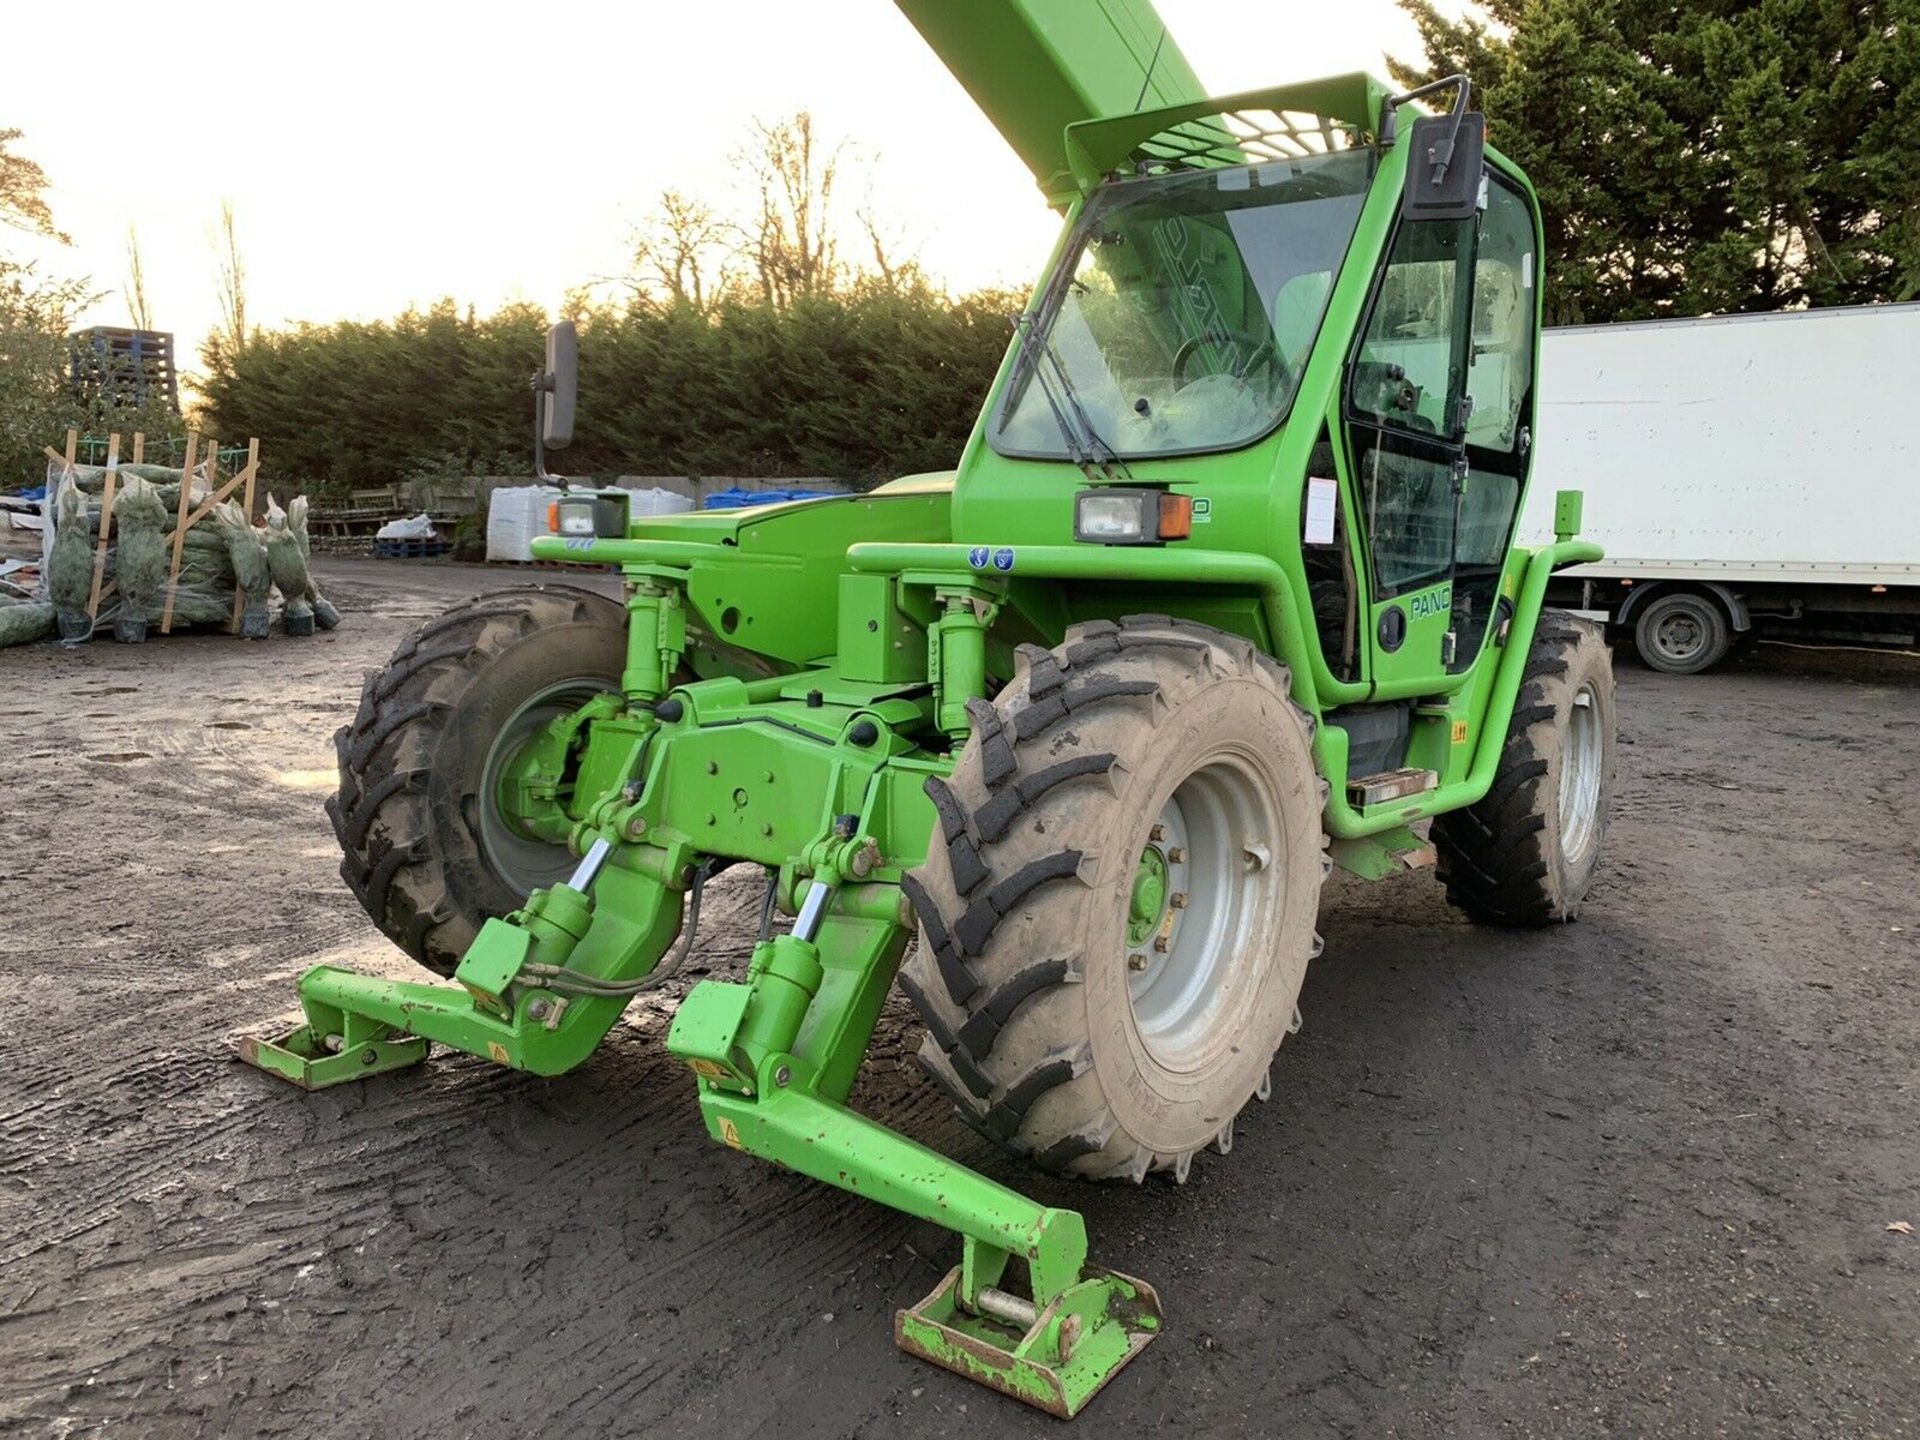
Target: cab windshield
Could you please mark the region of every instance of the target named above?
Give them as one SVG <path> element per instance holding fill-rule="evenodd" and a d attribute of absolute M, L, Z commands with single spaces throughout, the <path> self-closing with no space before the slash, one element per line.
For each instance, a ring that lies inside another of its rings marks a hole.
<path fill-rule="evenodd" d="M 1324 314 L 1333 281 L 1357 224 L 1375 163 L 1371 147 L 1276 162 L 1114 183 L 1088 200 L 1062 268 L 1023 327 L 1016 370 L 995 414 L 989 438 L 1002 454 L 1039 458 L 1138 458 L 1238 448 L 1267 434 L 1285 417 Z"/>

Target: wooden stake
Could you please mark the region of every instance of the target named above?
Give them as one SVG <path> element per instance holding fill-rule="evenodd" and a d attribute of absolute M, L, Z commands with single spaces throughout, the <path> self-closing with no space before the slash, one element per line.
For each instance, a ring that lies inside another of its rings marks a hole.
<path fill-rule="evenodd" d="M 161 622 L 162 635 L 170 634 L 190 504 L 191 481 L 193 477 L 193 460 L 198 438 L 197 433 L 189 432 L 187 454 L 180 485 L 166 595 Z M 217 481 L 217 443 L 209 437 L 208 452 L 211 461 L 210 476 Z"/>
<path fill-rule="evenodd" d="M 249 524 L 253 523 L 256 498 L 255 482 L 257 474 L 257 467 L 259 443 L 258 438 L 250 438 L 248 450 L 249 458 L 246 484 L 244 494 L 244 511 Z"/>
<path fill-rule="evenodd" d="M 144 432 L 135 432 L 132 442 L 132 463 L 138 465 L 143 463 L 144 447 Z"/>
<path fill-rule="evenodd" d="M 214 507 L 231 496 L 233 492 L 252 477 L 246 468 L 223 483 L 195 508 L 185 521 L 186 528 L 190 529 L 210 514 Z M 164 538 L 170 542 L 174 537 L 175 531 L 169 530 Z"/>
<path fill-rule="evenodd" d="M 255 436 L 249 440 L 247 465 L 241 473 L 245 480 L 243 507 L 246 523 L 251 527 L 255 494 L 255 479 L 257 474 L 259 442 Z M 245 597 L 236 580 L 235 593 L 229 630 L 237 635 L 240 631 L 245 601 Z"/>
<path fill-rule="evenodd" d="M 104 569 L 110 534 L 112 512 L 117 482 L 119 435 L 115 432 L 110 439 L 107 472 L 103 486 L 101 525 L 94 561 L 88 608 L 89 620 L 96 620 L 102 598 Z M 68 465 L 71 470 L 73 452 L 77 436 L 71 429 L 68 433 Z"/>

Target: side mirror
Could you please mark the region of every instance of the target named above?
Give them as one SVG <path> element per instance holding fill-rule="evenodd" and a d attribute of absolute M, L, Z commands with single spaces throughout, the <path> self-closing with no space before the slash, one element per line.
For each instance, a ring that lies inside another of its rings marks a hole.
<path fill-rule="evenodd" d="M 1401 214 L 1408 220 L 1459 220 L 1473 217 L 1478 209 L 1484 174 L 1485 136 L 1484 114 L 1455 112 L 1450 114 L 1421 117 L 1413 123 Z"/>
<path fill-rule="evenodd" d="M 539 401 L 541 438 L 545 449 L 559 450 L 569 445 L 572 437 L 577 393 L 578 361 L 578 340 L 576 327 L 572 321 L 561 321 L 550 328 L 547 341 L 545 370 L 539 381 L 540 395 Z"/>

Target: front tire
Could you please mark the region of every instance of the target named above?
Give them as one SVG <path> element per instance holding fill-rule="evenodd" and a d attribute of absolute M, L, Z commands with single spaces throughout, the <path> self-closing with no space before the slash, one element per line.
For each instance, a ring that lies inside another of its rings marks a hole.
<path fill-rule="evenodd" d="M 497 808 L 492 784 L 509 750 L 540 726 L 599 692 L 618 689 L 626 651 L 625 612 L 616 600 L 573 587 L 532 585 L 481 595 L 453 607 L 403 641 L 384 669 L 368 675 L 354 721 L 335 734 L 340 786 L 326 807 L 343 850 L 341 875 L 378 927 L 419 963 L 438 974 L 450 976 L 485 920 L 517 909 L 532 888 L 565 878 L 574 861 L 565 846 L 535 842 L 510 830 Z"/>
<path fill-rule="evenodd" d="M 1478 804 L 1437 817 L 1431 830 L 1448 901 L 1479 923 L 1534 926 L 1575 919 L 1597 873 L 1605 836 L 1615 768 L 1616 711 L 1611 655 L 1599 628 L 1561 611 L 1545 610 L 1540 616 L 1498 767 L 1487 795 Z"/>
<path fill-rule="evenodd" d="M 1266 1095 L 1271 1057 L 1292 1026 L 1307 962 L 1319 949 L 1314 927 L 1323 869 L 1323 785 L 1312 766 L 1310 719 L 1289 700 L 1287 671 L 1243 640 L 1206 627 L 1151 616 L 1077 626 L 1054 651 L 1022 646 L 1018 678 L 992 703 L 972 701 L 973 733 L 950 779 L 927 783 L 941 820 L 926 861 L 905 883 L 922 925 L 919 947 L 898 978 L 928 1027 L 919 1058 L 968 1121 L 1005 1147 L 1058 1174 L 1138 1180 L 1154 1169 L 1185 1178 L 1194 1153 L 1210 1141 L 1225 1153 L 1236 1114 L 1254 1094 Z"/>

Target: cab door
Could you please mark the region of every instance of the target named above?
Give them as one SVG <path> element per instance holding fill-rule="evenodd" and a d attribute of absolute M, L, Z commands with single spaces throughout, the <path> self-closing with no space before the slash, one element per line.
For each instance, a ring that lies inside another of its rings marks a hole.
<path fill-rule="evenodd" d="M 1377 695 L 1407 695 L 1444 683 L 1457 649 L 1450 630 L 1457 522 L 1469 475 L 1464 439 L 1471 346 L 1472 267 L 1479 220 L 1402 220 L 1382 271 L 1348 376 L 1346 414 L 1352 497 L 1367 563 L 1369 670 Z"/>
<path fill-rule="evenodd" d="M 1539 236 L 1535 206 L 1520 186 L 1491 170 L 1487 202 L 1479 220 L 1475 254 L 1470 364 L 1466 382 L 1468 408 L 1463 429 L 1467 470 L 1456 527 L 1450 612 L 1455 651 L 1450 667 L 1456 674 L 1472 666 L 1499 625 L 1501 598 L 1500 590 L 1531 465 L 1539 316 Z"/>
<path fill-rule="evenodd" d="M 1500 583 L 1529 468 L 1538 312 L 1538 235 L 1534 207 L 1523 190 L 1490 168 L 1483 205 L 1475 216 L 1460 220 L 1404 220 L 1378 281 L 1348 380 L 1347 433 L 1353 512 L 1359 519 L 1367 570 L 1371 676 L 1378 694 L 1404 696 L 1442 687 L 1448 678 L 1470 668 L 1495 625 Z"/>

